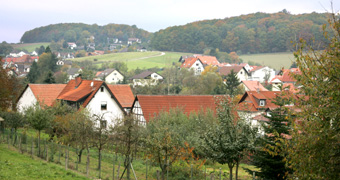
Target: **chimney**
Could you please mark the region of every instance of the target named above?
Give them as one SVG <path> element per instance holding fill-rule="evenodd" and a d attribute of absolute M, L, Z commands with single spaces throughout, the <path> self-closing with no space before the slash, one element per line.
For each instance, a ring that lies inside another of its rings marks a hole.
<path fill-rule="evenodd" d="M 76 88 L 81 84 L 82 80 L 81 76 L 77 76 L 75 79 L 75 86 Z"/>
<path fill-rule="evenodd" d="M 261 92 L 260 91 L 260 89 L 258 88 L 256 88 L 257 93 Z"/>

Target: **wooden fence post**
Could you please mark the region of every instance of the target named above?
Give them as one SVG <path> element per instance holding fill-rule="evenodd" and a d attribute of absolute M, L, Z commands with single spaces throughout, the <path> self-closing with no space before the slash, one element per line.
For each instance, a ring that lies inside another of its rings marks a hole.
<path fill-rule="evenodd" d="M 119 180 L 119 175 L 120 167 L 120 163 L 119 161 L 117 172 L 117 180 Z"/>
<path fill-rule="evenodd" d="M 148 166 L 148 161 L 146 159 L 146 180 L 148 179 L 148 167 L 147 164 Z"/>
<path fill-rule="evenodd" d="M 65 168 L 67 171 L 68 167 L 68 160 L 67 157 L 68 159 L 67 154 L 67 148 L 65 148 Z"/>
<path fill-rule="evenodd" d="M 113 154 L 113 180 L 115 179 L 115 156 Z"/>

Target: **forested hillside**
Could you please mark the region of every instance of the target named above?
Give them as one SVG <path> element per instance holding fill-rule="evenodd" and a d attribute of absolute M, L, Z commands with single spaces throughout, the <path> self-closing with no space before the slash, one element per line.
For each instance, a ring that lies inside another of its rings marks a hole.
<path fill-rule="evenodd" d="M 272 14 L 262 13 L 257 13 L 222 19 L 208 20 L 195 22 L 182 26 L 174 26 L 154 33 L 151 43 L 152 47 L 158 50 L 168 50 L 180 52 L 186 52 L 201 53 L 208 48 L 218 49 L 224 52 L 230 52 L 234 51 L 239 54 L 254 53 L 284 52 L 294 49 L 292 42 L 296 42 L 301 38 L 308 40 L 313 37 L 315 40 L 314 44 L 322 48 L 323 45 L 319 46 L 322 38 L 322 25 L 327 23 L 328 15 L 315 13 L 298 15 L 293 15 L 285 10 L 281 12 Z"/>
<path fill-rule="evenodd" d="M 63 39 L 67 42 L 75 42 L 81 45 L 88 37 L 89 39 L 92 35 L 95 39 L 94 40 L 95 43 L 114 43 L 112 42 L 107 42 L 113 40 L 113 38 L 117 38 L 121 41 L 126 41 L 130 38 L 138 38 L 144 41 L 148 40 L 150 33 L 144 30 L 137 28 L 134 24 L 133 26 L 116 24 L 110 24 L 103 26 L 95 25 L 97 24 L 90 25 L 79 23 L 63 23 L 61 24 L 57 24 L 36 28 L 32 30 L 25 32 L 20 41 L 26 43 L 59 41 Z"/>

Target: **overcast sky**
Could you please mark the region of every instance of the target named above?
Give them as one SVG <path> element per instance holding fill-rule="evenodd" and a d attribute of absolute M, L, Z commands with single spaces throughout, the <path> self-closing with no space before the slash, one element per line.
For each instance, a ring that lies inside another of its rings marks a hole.
<path fill-rule="evenodd" d="M 322 13 L 327 11 L 331 11 L 331 0 L 93 0 L 95 1 L 82 0 L 0 0 L 0 42 L 5 41 L 12 43 L 18 43 L 24 32 L 39 27 L 51 24 L 64 23 L 80 23 L 104 25 L 111 23 L 120 24 L 134 25 L 150 32 L 155 32 L 161 29 L 164 29 L 170 26 L 181 25 L 200 20 L 220 19 L 258 12 L 274 13 L 286 9 L 293 14 L 311 13 L 313 11 Z M 337 0 L 333 0 L 333 8 L 337 13 L 340 8 L 340 2 Z"/>

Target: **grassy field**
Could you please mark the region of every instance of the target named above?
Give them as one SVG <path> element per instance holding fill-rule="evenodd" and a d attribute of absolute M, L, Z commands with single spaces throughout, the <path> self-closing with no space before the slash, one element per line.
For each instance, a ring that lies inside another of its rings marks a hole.
<path fill-rule="evenodd" d="M 11 45 L 14 47 L 12 48 L 19 49 L 24 49 L 28 51 L 28 52 L 32 52 L 37 48 L 39 48 L 42 44 L 45 48 L 49 45 L 51 44 L 46 42 L 42 42 L 40 43 L 29 43 L 19 44 L 15 44 Z"/>
<path fill-rule="evenodd" d="M 135 52 L 117 53 L 94 56 L 78 58 L 73 59 L 73 61 L 83 61 L 87 60 L 91 61 L 95 64 L 99 64 L 107 62 L 113 62 L 118 61 L 125 62 L 127 65 L 129 70 L 138 68 L 142 69 L 146 68 L 144 69 L 155 67 L 159 67 L 159 68 L 168 66 L 172 64 L 173 62 L 177 62 L 179 60 L 180 56 L 187 54 L 188 53 L 168 52 L 150 51 L 152 52 Z M 95 62 L 94 59 L 98 59 Z"/>
<path fill-rule="evenodd" d="M 288 69 L 291 65 L 294 60 L 294 57 L 292 52 L 287 52 L 283 53 L 272 53 L 260 54 L 242 55 L 239 57 L 245 62 L 247 62 L 251 61 L 263 65 L 269 66 L 277 70 L 282 68 L 283 67 Z"/>
<path fill-rule="evenodd" d="M 46 162 L 37 158 L 33 159 L 26 155 L 21 154 L 14 149 L 8 149 L 6 145 L 0 143 L 0 179 L 26 180 L 27 179 L 43 180 L 48 179 L 63 179 L 67 180 L 80 179 L 88 179 L 75 172 L 71 171 L 67 171 L 60 166 L 55 164 L 49 163 Z"/>

